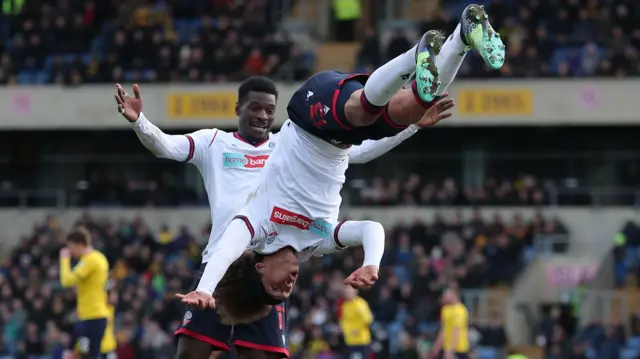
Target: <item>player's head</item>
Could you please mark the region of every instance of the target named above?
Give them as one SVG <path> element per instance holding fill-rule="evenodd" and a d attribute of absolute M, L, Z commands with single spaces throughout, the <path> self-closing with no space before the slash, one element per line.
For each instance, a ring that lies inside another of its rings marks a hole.
<path fill-rule="evenodd" d="M 257 255 L 255 268 L 260 277 L 263 286 L 266 293 L 272 298 L 281 302 L 285 300 L 291 295 L 299 273 L 299 260 L 297 255 L 292 247 L 285 247 L 272 254 L 264 256 Z"/>
<path fill-rule="evenodd" d="M 83 255 L 90 246 L 91 248 L 92 242 L 91 235 L 87 229 L 83 227 L 79 227 L 68 234 L 66 241 L 67 246 L 70 251 L 72 256 L 77 258 Z"/>
<path fill-rule="evenodd" d="M 442 300 L 443 304 L 453 304 L 458 302 L 459 300 L 459 296 L 457 288 L 453 287 L 449 287 L 444 290 L 444 291 L 442 295 Z"/>
<path fill-rule="evenodd" d="M 267 138 L 275 117 L 278 92 L 274 83 L 268 78 L 261 76 L 253 76 L 244 81 L 240 86 L 238 90 L 238 100 L 235 110 L 239 120 L 239 134 L 245 139 L 252 142 L 262 142 Z"/>
<path fill-rule="evenodd" d="M 230 266 L 215 291 L 216 306 L 219 310 L 222 321 L 227 324 L 249 323 L 267 315 L 273 305 L 281 303 L 290 296 L 298 276 L 299 266 L 299 261 L 293 250 L 287 247 L 271 255 L 265 256 L 250 252 L 246 252 Z"/>

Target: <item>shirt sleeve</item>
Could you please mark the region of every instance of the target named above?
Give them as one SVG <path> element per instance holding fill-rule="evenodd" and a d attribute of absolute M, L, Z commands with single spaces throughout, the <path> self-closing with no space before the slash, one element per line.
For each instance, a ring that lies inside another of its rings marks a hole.
<path fill-rule="evenodd" d="M 217 129 L 207 129 L 201 130 L 185 135 L 169 135 L 164 133 L 141 113 L 137 121 L 133 122 L 132 126 L 142 144 L 153 154 L 157 157 L 162 158 L 185 162 L 190 162 L 198 166 L 204 164 L 208 153 L 208 149 L 214 141 L 218 131 Z"/>
<path fill-rule="evenodd" d="M 380 223 L 372 221 L 343 221 L 334 226 L 332 236 L 327 237 L 320 245 L 316 251 L 318 255 L 334 253 L 352 246 L 363 246 L 364 254 L 364 259 L 363 266 L 374 265 L 379 268 L 384 251 L 385 243 L 385 232 L 383 227 Z"/>
<path fill-rule="evenodd" d="M 352 146 L 349 159 L 349 163 L 358 164 L 366 163 L 388 152 L 418 132 L 420 127 L 414 124 L 409 126 L 399 133 L 394 136 L 385 138 L 378 140 L 370 140 L 364 141 L 360 146 Z"/>
<path fill-rule="evenodd" d="M 93 268 L 93 263 L 91 259 L 87 258 L 79 261 L 77 265 L 71 270 L 70 258 L 60 258 L 60 277 L 61 283 L 63 287 L 70 287 L 76 285 L 81 281 L 87 278 L 91 272 Z"/>

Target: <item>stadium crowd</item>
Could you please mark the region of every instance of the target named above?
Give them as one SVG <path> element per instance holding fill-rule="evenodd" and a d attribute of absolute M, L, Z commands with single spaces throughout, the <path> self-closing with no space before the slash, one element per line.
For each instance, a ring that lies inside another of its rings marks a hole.
<path fill-rule="evenodd" d="M 414 173 L 407 176 L 404 181 L 399 178 L 386 180 L 381 177 L 375 177 L 370 181 L 354 179 L 348 180 L 343 193 L 344 200 L 351 205 L 371 205 L 382 206 L 405 205 L 438 206 L 486 205 L 493 206 L 532 206 L 547 205 L 555 200 L 556 187 L 551 181 L 541 184 L 533 175 L 524 175 L 513 180 L 505 178 L 498 179 L 493 177 L 487 178 L 483 186 L 471 187 L 463 187 L 454 178 L 447 178 L 439 183 L 429 177 L 424 177 Z M 176 180 L 176 176 L 168 171 L 152 180 L 130 180 L 123 183 L 119 178 L 94 175 L 85 181 L 79 181 L 69 190 L 71 194 L 68 203 L 79 206 L 150 206 L 159 207 L 183 205 L 207 205 L 207 199 L 204 193 L 200 193 L 197 188 Z M 0 206 L 15 206 L 20 204 L 16 197 L 2 196 L 0 200 Z M 11 186 L 7 185 L 6 190 L 12 190 Z M 0 195 L 4 188 L 0 187 Z M 29 205 L 39 205 L 34 202 Z"/>
<path fill-rule="evenodd" d="M 351 199 L 355 204 L 372 205 L 477 205 L 544 205 L 550 203 L 551 196 L 555 191 L 555 184 L 549 180 L 541 185 L 534 175 L 524 174 L 513 180 L 506 178 L 499 179 L 492 177 L 486 179 L 483 186 L 471 186 L 463 188 L 453 177 L 446 178 L 440 183 L 429 179 L 425 180 L 417 173 L 411 173 L 404 182 L 398 177 L 387 180 L 379 176 L 360 186 Z"/>
<path fill-rule="evenodd" d="M 638 25 L 640 17 L 635 0 L 613 0 L 609 1 L 581 0 L 558 1 L 540 0 L 515 1 L 509 0 L 493 0 L 485 4 L 492 24 L 505 39 L 508 51 L 507 60 L 504 67 L 498 72 L 488 69 L 478 55 L 472 52 L 460 69 L 459 77 L 576 77 L 594 76 L 619 77 L 640 76 L 640 29 Z M 369 71 L 410 48 L 414 40 L 401 30 L 395 32 L 387 43 L 382 44 L 378 35 L 372 29 L 364 41 L 357 60 L 363 71 Z M 467 2 L 457 0 L 443 3 L 443 10 L 421 25 L 420 33 L 432 29 L 444 29 L 451 32 L 456 26 L 461 12 Z"/>
<path fill-rule="evenodd" d="M 616 320 L 605 323 L 597 321 L 587 323 L 578 331 L 573 334 L 574 330 L 563 315 L 560 306 L 551 306 L 544 311 L 538 328 L 537 341 L 544 349 L 544 359 L 589 359 L 593 358 L 610 359 L 634 359 L 640 356 L 640 311 L 636 310 L 630 315 L 629 324 Z"/>
<path fill-rule="evenodd" d="M 310 64 L 308 56 L 286 37 L 274 34 L 268 13 L 272 2 L 259 0 L 239 1 L 218 0 L 212 1 L 183 1 L 150 2 L 120 1 L 105 2 L 60 0 L 55 2 L 43 1 L 29 1 L 14 15 L 1 17 L 0 22 L 0 84 L 25 83 L 44 83 L 78 85 L 82 83 L 123 82 L 205 82 L 237 81 L 256 74 L 267 75 L 279 80 L 301 80 L 309 74 Z"/>
<path fill-rule="evenodd" d="M 538 215 L 529 222 L 518 215 L 508 220 L 497 217 L 489 222 L 478 212 L 468 221 L 460 217 L 448 223 L 437 217 L 432 222 L 417 218 L 413 224 L 390 227 L 380 283 L 373 290 L 361 292 L 375 316 L 373 339 L 376 358 L 399 357 L 412 358 L 428 350 L 433 341 L 439 310 L 439 294 L 442 288 L 456 283 L 463 289 L 478 288 L 501 283 L 508 284 L 528 257 L 522 254 L 531 247 L 534 235 L 554 227 L 544 225 L 547 220 Z M 172 332 L 182 318 L 183 310 L 172 294 L 190 286 L 199 260 L 201 246 L 208 236 L 209 230 L 206 226 L 199 231 L 186 228 L 160 228 L 157 232 L 137 218 L 112 221 L 102 218 L 93 218 L 87 214 L 76 221 L 92 230 L 96 246 L 108 257 L 112 267 L 111 275 L 120 299 L 117 305 L 116 324 L 119 359 L 171 358 L 173 350 Z M 0 326 L 2 330 L 0 358 L 59 358 L 69 338 L 68 334 L 74 320 L 74 291 L 61 289 L 58 277 L 58 251 L 64 242 L 64 231 L 53 216 L 34 226 L 34 231 L 23 238 L 0 267 Z M 293 356 L 299 358 L 319 357 L 338 358 L 344 345 L 338 324 L 344 277 L 363 259 L 360 249 L 316 259 L 304 263 L 296 291 L 289 304 L 289 347 Z M 473 331 L 476 344 L 504 349 L 507 341 L 498 316 L 487 323 L 474 322 Z"/>
<path fill-rule="evenodd" d="M 59 83 L 72 84 L 127 81 L 142 82 L 206 82 L 239 80 L 252 74 L 265 74 L 281 80 L 302 80 L 308 76 L 313 67 L 313 54 L 303 52 L 287 35 L 277 31 L 271 11 L 280 3 L 264 0 L 237 1 L 233 0 L 144 2 L 120 1 L 105 2 L 60 0 L 55 2 L 41 0 L 26 2 L 21 8 L 3 7 L 5 14 L 0 20 L 0 84 L 27 83 Z M 640 76 L 638 11 L 631 0 L 598 1 L 592 0 L 563 2 L 532 0 L 524 2 L 496 0 L 487 6 L 494 26 L 506 38 L 509 50 L 508 61 L 500 72 L 489 71 L 475 54 L 461 68 L 460 75 L 466 77 L 511 77 Z M 401 31 L 394 33 L 388 43 L 382 44 L 380 37 L 372 29 L 366 36 L 357 59 L 362 71 L 368 71 L 409 48 L 414 40 Z M 428 29 L 454 29 L 463 6 L 459 0 L 443 4 L 443 9 L 420 27 L 421 31 Z M 18 5 L 22 1 L 4 0 Z"/>

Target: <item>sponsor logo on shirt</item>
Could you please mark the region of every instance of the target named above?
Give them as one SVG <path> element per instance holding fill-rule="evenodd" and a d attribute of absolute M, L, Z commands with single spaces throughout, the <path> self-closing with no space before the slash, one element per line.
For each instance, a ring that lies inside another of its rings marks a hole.
<path fill-rule="evenodd" d="M 314 220 L 307 217 L 275 206 L 271 215 L 271 222 L 283 225 L 292 226 L 302 230 L 309 231 L 321 237 L 326 237 L 330 234 L 331 226 L 327 221 L 320 219 L 316 219 Z"/>
<path fill-rule="evenodd" d="M 269 157 L 269 155 L 250 156 L 245 154 L 225 152 L 223 155 L 223 167 L 228 168 L 263 168 L 265 164 Z"/>

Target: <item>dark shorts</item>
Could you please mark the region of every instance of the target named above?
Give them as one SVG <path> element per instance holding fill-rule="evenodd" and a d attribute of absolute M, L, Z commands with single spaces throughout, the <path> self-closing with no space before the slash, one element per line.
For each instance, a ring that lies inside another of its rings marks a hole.
<path fill-rule="evenodd" d="M 101 318 L 97 319 L 79 321 L 75 324 L 71 340 L 69 349 L 74 350 L 78 350 L 82 358 L 101 358 L 101 353 L 100 348 L 102 339 L 105 333 L 107 322 L 107 318 Z"/>
<path fill-rule="evenodd" d="M 113 352 L 105 353 L 102 354 L 101 359 L 117 359 L 117 354 L 114 350 Z"/>
<path fill-rule="evenodd" d="M 363 111 L 381 116 L 376 122 L 370 126 L 358 127 L 352 126 L 345 117 L 345 105 L 353 93 L 363 88 L 369 76 L 365 74 L 347 74 L 335 71 L 323 71 L 314 75 L 298 88 L 290 100 L 287 109 L 288 115 L 291 121 L 308 132 L 331 143 L 358 144 L 366 140 L 376 140 L 394 135 L 403 130 L 405 126 L 395 125 L 389 118 L 384 107 L 376 107 L 368 103 L 364 96 L 359 97 Z"/>
<path fill-rule="evenodd" d="M 287 316 L 285 303 L 273 307 L 272 311 L 265 317 L 253 323 L 230 326 L 222 323 L 217 310 L 196 310 L 190 309 L 186 310 L 182 321 L 179 327 L 175 332 L 176 337 L 183 335 L 211 344 L 217 350 L 229 351 L 231 345 L 264 351 L 272 353 L 278 353 L 285 357 L 290 356 L 286 342 L 286 332 Z M 206 264 L 203 264 L 197 274 L 192 290 L 195 290 L 204 270 Z"/>

